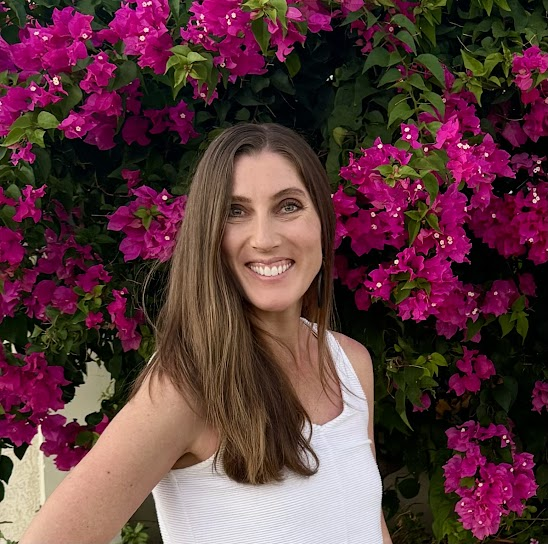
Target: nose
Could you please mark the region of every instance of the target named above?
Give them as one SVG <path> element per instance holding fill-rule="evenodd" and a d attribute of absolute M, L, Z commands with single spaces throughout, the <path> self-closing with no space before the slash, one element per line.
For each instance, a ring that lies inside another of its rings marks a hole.
<path fill-rule="evenodd" d="M 268 252 L 274 249 L 280 245 L 280 237 L 277 231 L 275 222 L 267 215 L 263 216 L 257 215 L 252 223 L 251 227 L 250 242 L 253 249 L 262 252 Z"/>

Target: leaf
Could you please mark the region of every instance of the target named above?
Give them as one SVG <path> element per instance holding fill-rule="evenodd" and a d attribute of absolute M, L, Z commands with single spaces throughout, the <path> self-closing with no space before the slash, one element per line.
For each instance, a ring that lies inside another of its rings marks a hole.
<path fill-rule="evenodd" d="M 469 54 L 465 50 L 461 50 L 461 56 L 463 60 L 465 68 L 471 72 L 475 76 L 479 77 L 485 74 L 485 69 L 482 63 Z"/>
<path fill-rule="evenodd" d="M 45 129 L 56 129 L 60 123 L 56 117 L 52 114 L 46 111 L 43 111 L 38 114 L 37 123 L 40 128 Z"/>
<path fill-rule="evenodd" d="M 179 19 L 181 1 L 179 0 L 168 0 L 170 11 L 176 21 Z"/>
<path fill-rule="evenodd" d="M 400 388 L 397 391 L 395 396 L 396 398 L 396 410 L 399 416 L 409 429 L 413 430 L 413 429 L 408 420 L 406 412 L 406 398 L 404 390 Z"/>
<path fill-rule="evenodd" d="M 4 481 L 4 482 L 8 483 L 13 469 L 13 461 L 8 457 L 4 455 L 0 455 L 0 480 Z"/>
<path fill-rule="evenodd" d="M 26 134 L 26 130 L 21 128 L 16 128 L 11 130 L 8 134 L 4 140 L 0 145 L 4 147 L 8 147 L 13 145 L 19 142 Z"/>
<path fill-rule="evenodd" d="M 420 74 L 416 73 L 414 73 L 409 77 L 405 80 L 409 83 L 414 87 L 419 89 L 421 90 L 428 91 L 428 88 L 427 88 L 423 78 Z"/>
<path fill-rule="evenodd" d="M 272 5 L 276 9 L 278 18 L 283 28 L 287 30 L 287 21 L 286 16 L 288 7 L 286 0 L 269 0 L 269 4 Z"/>
<path fill-rule="evenodd" d="M 15 16 L 15 22 L 19 28 L 23 28 L 26 24 L 27 15 L 25 9 L 25 3 L 21 0 L 5 0 L 5 4 L 10 8 Z"/>
<path fill-rule="evenodd" d="M 514 377 L 504 375 L 502 383 L 492 390 L 493 397 L 498 404 L 502 407 L 504 411 L 508 413 L 516 400 L 518 392 L 518 384 Z"/>
<path fill-rule="evenodd" d="M 301 63 L 300 58 L 295 49 L 290 55 L 286 57 L 285 62 L 288 72 L 291 78 L 295 77 L 296 74 L 300 71 L 301 67 Z"/>
<path fill-rule="evenodd" d="M 267 54 L 270 37 L 270 33 L 268 31 L 266 22 L 263 18 L 259 18 L 252 21 L 251 26 L 253 34 L 255 38 L 261 49 L 262 54 L 265 55 Z"/>
<path fill-rule="evenodd" d="M 526 312 L 521 312 L 516 322 L 516 330 L 521 337 L 524 343 L 528 333 L 529 323 L 528 324 L 527 314 L 524 313 Z"/>
<path fill-rule="evenodd" d="M 436 93 L 431 91 L 427 91 L 422 94 L 423 97 L 434 106 L 434 107 L 439 113 L 441 118 L 443 118 L 445 114 L 445 104 L 441 96 Z"/>
<path fill-rule="evenodd" d="M 412 51 L 412 52 L 416 54 L 416 45 L 414 40 L 411 34 L 406 30 L 402 30 L 395 35 L 395 37 L 408 46 Z"/>
<path fill-rule="evenodd" d="M 390 54 L 385 49 L 381 47 L 377 47 L 370 52 L 366 59 L 363 67 L 362 72 L 363 73 L 375 66 L 385 67 L 389 66 L 390 60 Z"/>
<path fill-rule="evenodd" d="M 389 118 L 388 119 L 388 126 L 391 126 L 395 121 L 402 120 L 406 120 L 413 115 L 414 111 L 410 107 L 405 98 L 398 95 L 399 96 L 393 97 L 397 100 L 390 102 L 388 109 Z"/>
<path fill-rule="evenodd" d="M 467 321 L 467 325 L 466 340 L 468 341 L 472 339 L 481 329 L 486 323 L 484 318 L 480 316 L 475 322 L 469 317 Z"/>
<path fill-rule="evenodd" d="M 429 226 L 438 232 L 442 232 L 440 230 L 438 217 L 433 213 L 428 213 L 426 216 L 426 220 Z"/>
<path fill-rule="evenodd" d="M 363 10 L 359 8 L 359 10 L 352 12 L 350 12 L 346 18 L 340 23 L 341 27 L 349 24 L 361 18 L 364 14 Z"/>
<path fill-rule="evenodd" d="M 400 13 L 393 16 L 390 22 L 395 25 L 403 28 L 407 30 L 410 34 L 414 36 L 414 35 L 418 34 L 418 30 L 415 24 L 407 17 Z"/>
<path fill-rule="evenodd" d="M 430 199 L 430 204 L 432 204 L 437 196 L 439 191 L 439 183 L 437 179 L 433 173 L 427 173 L 422 176 L 422 181 L 429 195 Z"/>
<path fill-rule="evenodd" d="M 494 0 L 495 4 L 501 9 L 504 11 L 511 12 L 511 9 L 507 1 L 508 0 Z"/>
<path fill-rule="evenodd" d="M 411 246 L 415 240 L 420 230 L 420 221 L 410 220 L 407 225 L 409 238 L 409 246 Z"/>
<path fill-rule="evenodd" d="M 114 91 L 126 86 L 139 77 L 139 70 L 135 62 L 127 60 L 117 68 L 114 79 L 110 82 L 109 86 L 109 90 Z M 166 70 L 167 72 L 167 65 Z"/>
<path fill-rule="evenodd" d="M 416 63 L 420 64 L 427 68 L 440 84 L 442 88 L 446 88 L 445 81 L 444 70 L 438 58 L 432 54 L 427 53 L 419 55 L 414 59 Z"/>
<path fill-rule="evenodd" d="M 430 42 L 436 48 L 436 28 L 433 23 L 429 22 L 426 18 L 422 17 L 419 20 L 419 28 L 421 32 Z"/>
<path fill-rule="evenodd" d="M 378 83 L 380 87 L 381 86 L 402 79 L 402 75 L 400 71 L 396 68 L 391 68 L 385 72 L 380 79 Z"/>

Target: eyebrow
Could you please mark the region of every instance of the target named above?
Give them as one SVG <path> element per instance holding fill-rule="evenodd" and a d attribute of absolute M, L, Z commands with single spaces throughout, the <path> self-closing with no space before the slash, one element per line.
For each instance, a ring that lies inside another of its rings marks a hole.
<path fill-rule="evenodd" d="M 306 193 L 302 189 L 295 187 L 291 187 L 282 190 L 278 192 L 271 197 L 271 200 L 277 200 L 286 196 L 291 195 L 296 195 L 300 196 L 304 198 L 306 197 Z M 232 202 L 241 203 L 251 203 L 251 199 L 247 197 L 236 195 L 232 196 Z"/>

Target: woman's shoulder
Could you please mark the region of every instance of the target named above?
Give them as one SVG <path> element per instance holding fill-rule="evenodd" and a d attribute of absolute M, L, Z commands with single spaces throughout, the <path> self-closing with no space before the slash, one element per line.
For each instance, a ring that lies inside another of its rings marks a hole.
<path fill-rule="evenodd" d="M 339 332 L 331 331 L 331 333 L 337 341 L 352 363 L 359 366 L 372 367 L 372 361 L 369 352 L 365 346 L 356 340 Z"/>
<path fill-rule="evenodd" d="M 372 360 L 367 348 L 357 341 L 341 333 L 332 331 L 331 333 L 337 341 L 349 360 L 358 378 L 367 397 L 372 399 L 373 393 L 373 386 L 374 376 Z"/>

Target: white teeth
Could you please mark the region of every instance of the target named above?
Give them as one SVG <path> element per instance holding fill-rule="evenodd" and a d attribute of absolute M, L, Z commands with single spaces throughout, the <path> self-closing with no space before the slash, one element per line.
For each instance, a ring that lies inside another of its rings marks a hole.
<path fill-rule="evenodd" d="M 262 276 L 271 277 L 279 275 L 283 273 L 289 269 L 293 265 L 292 264 L 287 264 L 276 266 L 271 267 L 265 266 L 255 266 L 251 265 L 250 268 L 256 273 Z"/>

